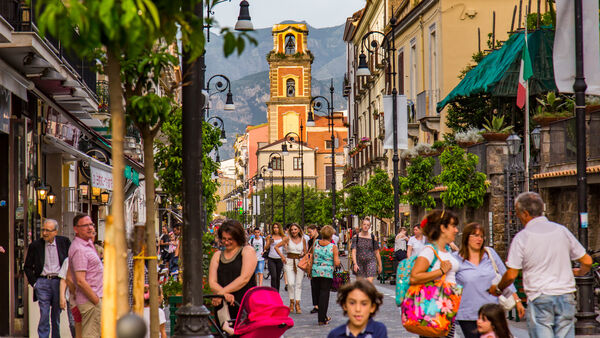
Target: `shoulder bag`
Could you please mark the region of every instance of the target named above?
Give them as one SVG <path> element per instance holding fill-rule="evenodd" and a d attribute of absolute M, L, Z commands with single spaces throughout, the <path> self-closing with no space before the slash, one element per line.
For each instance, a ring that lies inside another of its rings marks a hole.
<path fill-rule="evenodd" d="M 516 302 L 513 296 L 506 297 L 503 295 L 499 295 L 498 300 L 499 304 L 507 311 L 511 310 L 516 306 Z M 492 281 L 492 285 L 497 285 L 503 277 L 499 273 L 499 271 L 495 261 L 488 247 L 484 247 L 485 250 L 494 268 L 496 276 Z"/>
<path fill-rule="evenodd" d="M 305 273 L 310 274 L 310 272 L 309 272 L 312 268 L 312 259 L 313 253 L 312 255 L 312 250 L 314 250 L 314 246 L 317 241 L 318 240 L 315 240 L 312 245 L 310 250 L 300 259 L 297 265 L 297 267 L 304 271 Z"/>
<path fill-rule="evenodd" d="M 446 274 L 443 274 L 440 279 L 421 284 L 411 285 L 408 289 L 401 304 L 401 310 L 402 324 L 407 331 L 420 335 L 430 337 L 444 337 L 448 335 L 454 323 L 461 299 L 462 293 L 462 286 L 445 282 Z M 441 261 L 436 249 L 432 247 L 436 258 Z M 429 270 L 433 264 L 431 264 Z"/>

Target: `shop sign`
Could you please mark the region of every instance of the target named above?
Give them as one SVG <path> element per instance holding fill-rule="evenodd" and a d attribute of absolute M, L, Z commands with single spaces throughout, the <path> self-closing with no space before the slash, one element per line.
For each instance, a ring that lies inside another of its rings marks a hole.
<path fill-rule="evenodd" d="M 77 149 L 81 131 L 67 120 L 58 112 L 49 107 L 46 128 L 46 134 L 50 135 L 56 138 L 61 140 Z"/>
<path fill-rule="evenodd" d="M 91 166 L 91 186 L 96 187 L 103 189 L 109 190 L 113 190 L 113 180 L 112 173 L 95 167 Z"/>

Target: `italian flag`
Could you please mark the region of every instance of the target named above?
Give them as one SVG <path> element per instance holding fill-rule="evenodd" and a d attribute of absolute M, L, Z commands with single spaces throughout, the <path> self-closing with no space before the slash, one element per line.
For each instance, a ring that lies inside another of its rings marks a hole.
<path fill-rule="evenodd" d="M 533 74 L 531 61 L 530 56 L 528 50 L 527 39 L 525 36 L 525 44 L 523 48 L 521 62 L 520 67 L 518 88 L 517 95 L 517 101 L 516 103 L 519 108 L 524 108 L 527 97 L 528 80 Z"/>

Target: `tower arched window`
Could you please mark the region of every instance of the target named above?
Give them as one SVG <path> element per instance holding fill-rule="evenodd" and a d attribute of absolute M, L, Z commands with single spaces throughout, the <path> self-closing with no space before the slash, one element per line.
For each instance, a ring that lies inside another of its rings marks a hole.
<path fill-rule="evenodd" d="M 285 38 L 285 54 L 288 55 L 292 55 L 296 53 L 296 45 L 295 36 L 292 34 L 288 34 Z"/>
<path fill-rule="evenodd" d="M 295 95 L 295 80 L 293 79 L 288 79 L 286 82 L 286 96 L 289 97 L 294 97 Z"/>

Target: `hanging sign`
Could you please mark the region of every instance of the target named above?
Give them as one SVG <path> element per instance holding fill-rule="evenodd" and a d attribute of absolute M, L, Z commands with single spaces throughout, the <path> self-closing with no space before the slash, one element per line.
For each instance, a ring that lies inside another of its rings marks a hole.
<path fill-rule="evenodd" d="M 112 173 L 98 168 L 91 166 L 91 186 L 96 187 L 103 189 L 109 190 L 113 190 L 113 180 Z"/>

